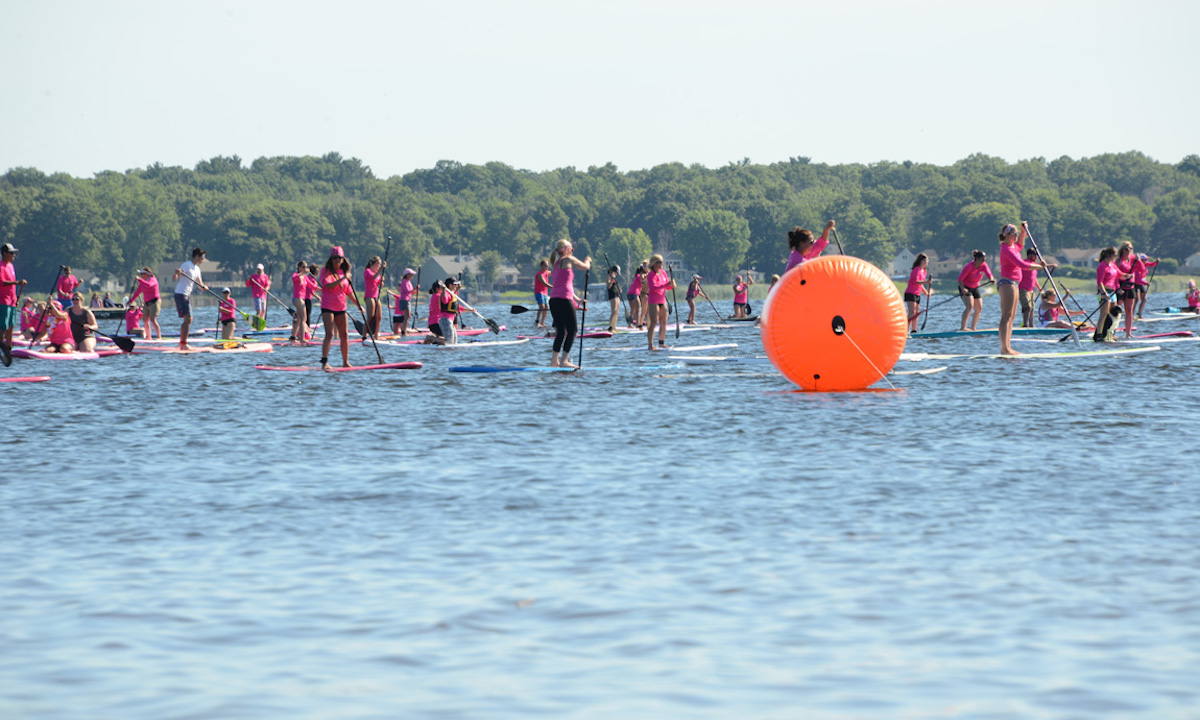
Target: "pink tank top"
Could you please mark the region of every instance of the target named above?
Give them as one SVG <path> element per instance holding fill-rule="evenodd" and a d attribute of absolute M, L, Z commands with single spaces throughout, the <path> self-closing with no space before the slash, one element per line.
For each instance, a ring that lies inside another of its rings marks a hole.
<path fill-rule="evenodd" d="M 551 275 L 551 288 L 550 297 L 564 299 L 573 300 L 574 295 L 573 284 L 573 267 L 569 265 L 565 268 L 560 267 L 561 261 L 557 261 Z"/>

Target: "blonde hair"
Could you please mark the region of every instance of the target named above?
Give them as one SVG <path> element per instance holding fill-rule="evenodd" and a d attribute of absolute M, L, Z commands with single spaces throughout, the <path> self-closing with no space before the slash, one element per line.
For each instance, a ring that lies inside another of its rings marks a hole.
<path fill-rule="evenodd" d="M 653 254 L 648 261 L 650 265 L 656 264 L 656 262 L 660 264 L 664 264 L 664 257 L 660 254 Z"/>
<path fill-rule="evenodd" d="M 573 246 L 569 239 L 564 238 L 557 241 L 554 249 L 550 255 L 549 265 L 553 266 L 561 259 L 569 254 L 565 249 Z"/>

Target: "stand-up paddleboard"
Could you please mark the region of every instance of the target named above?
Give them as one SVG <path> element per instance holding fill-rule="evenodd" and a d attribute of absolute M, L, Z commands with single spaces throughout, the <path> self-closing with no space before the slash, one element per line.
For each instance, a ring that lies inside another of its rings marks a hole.
<path fill-rule="evenodd" d="M 949 331 L 912 333 L 908 336 L 912 339 L 938 339 L 960 337 L 991 336 L 998 336 L 998 327 L 963 331 L 959 330 Z M 1032 335 L 1060 335 L 1070 330 L 1062 328 L 1037 328 L 1028 327 L 1024 328 L 1013 328 L 1013 336 Z"/>
<path fill-rule="evenodd" d="M 899 358 L 899 361 L 908 361 L 913 362 L 929 360 L 944 360 L 968 357 L 964 354 L 942 354 L 920 353 L 902 353 Z"/>
<path fill-rule="evenodd" d="M 606 331 L 600 331 L 598 332 L 588 332 L 575 335 L 578 338 L 596 338 L 600 339 L 613 337 L 613 333 Z M 554 334 L 544 335 L 525 335 L 517 334 L 518 338 L 538 340 L 539 339 L 547 339 L 552 340 L 555 336 Z M 460 336 L 463 334 L 460 332 Z"/>
<path fill-rule="evenodd" d="M 577 368 L 559 367 L 534 366 L 453 366 L 449 368 L 449 372 L 460 373 L 497 373 L 520 372 L 533 372 L 554 373 L 573 372 L 628 371 L 654 371 L 679 368 L 678 364 L 671 365 L 645 366 L 602 366 Z"/>
<path fill-rule="evenodd" d="M 529 338 L 520 338 L 515 340 L 489 341 L 480 341 L 462 342 L 455 344 L 429 344 L 428 347 L 444 350 L 453 350 L 514 345 L 521 345 L 529 342 Z"/>
<path fill-rule="evenodd" d="M 423 362 L 409 362 L 343 367 L 334 366 L 324 369 L 319 366 L 283 366 L 255 365 L 255 369 L 259 370 L 274 371 L 305 372 L 309 371 L 342 372 L 373 370 L 419 369 L 423 367 Z"/>
<path fill-rule="evenodd" d="M 9 383 L 28 383 L 45 382 L 51 380 L 50 376 L 28 376 L 26 377 L 20 377 L 0 378 L 0 382 Z"/>
<path fill-rule="evenodd" d="M 1200 314 L 1190 313 L 1179 313 L 1181 314 L 1154 316 L 1156 317 L 1144 317 L 1135 321 L 1140 324 L 1145 323 L 1174 322 L 1200 319 Z"/>
<path fill-rule="evenodd" d="M 696 356 L 685 355 L 681 356 L 668 356 L 668 359 L 681 361 L 686 365 L 738 364 L 769 365 L 770 363 L 769 359 L 765 357 L 707 356 Z"/>
<path fill-rule="evenodd" d="M 920 375 L 920 376 L 937 374 L 948 369 L 948 366 L 941 366 L 937 367 L 917 370 L 910 370 L 900 371 L 894 370 L 889 374 L 898 376 L 905 375 Z"/>
<path fill-rule="evenodd" d="M 189 338 L 206 336 L 210 331 L 207 329 L 194 329 L 189 332 Z M 175 338 L 177 343 L 180 333 L 177 331 L 164 331 L 161 333 L 163 338 Z M 118 334 L 115 336 L 129 338 L 138 341 L 142 340 L 141 335 Z M 212 332 L 216 332 L 215 328 Z"/>
<path fill-rule="evenodd" d="M 1118 349 L 1073 351 L 1048 353 L 1024 353 L 1020 355 L 1003 355 L 999 354 L 977 355 L 970 356 L 969 359 L 1009 359 L 1018 360 L 1023 358 L 1036 359 L 1060 359 L 1084 357 L 1094 357 L 1128 355 L 1158 351 L 1162 349 L 1157 346 L 1125 348 Z"/>
<path fill-rule="evenodd" d="M 1168 307 L 1156 312 L 1155 310 L 1154 315 L 1171 314 L 1178 314 L 1185 313 L 1197 316 L 1200 316 L 1200 313 L 1199 313 L 1192 309 L 1179 307 Z"/>
<path fill-rule="evenodd" d="M 725 344 L 719 344 L 696 346 L 672 346 L 666 349 L 673 353 L 683 353 L 738 348 L 738 343 L 727 343 Z M 648 347 L 642 346 L 637 347 L 615 348 L 609 347 L 595 348 L 594 351 L 632 352 L 649 352 Z"/>
<path fill-rule="evenodd" d="M 238 343 L 232 347 L 224 347 L 218 343 L 211 346 L 202 346 L 183 350 L 176 348 L 163 349 L 155 351 L 164 354 L 231 354 L 265 352 L 273 352 L 273 346 L 269 343 Z"/>
<path fill-rule="evenodd" d="M 1121 338 L 1099 343 L 1110 346 L 1135 345 L 1155 345 L 1168 343 L 1191 342 L 1200 342 L 1200 338 L 1194 337 L 1187 337 L 1171 336 L 1169 337 L 1141 338 Z M 1060 340 L 1033 338 L 1015 339 L 1013 342 L 1051 344 L 1070 343 L 1070 340 Z M 1080 338 L 1080 342 L 1090 344 L 1096 342 L 1089 336 Z"/>
<path fill-rule="evenodd" d="M 121 351 L 117 350 L 113 352 L 106 351 L 102 352 L 79 352 L 61 353 L 49 352 L 25 348 L 12 348 L 11 353 L 14 358 L 31 359 L 56 360 L 94 360 L 112 354 L 120 354 Z"/>

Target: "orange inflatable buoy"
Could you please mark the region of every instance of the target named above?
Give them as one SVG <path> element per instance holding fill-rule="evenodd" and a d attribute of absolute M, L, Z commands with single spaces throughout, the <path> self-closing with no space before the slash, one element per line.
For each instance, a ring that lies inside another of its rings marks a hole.
<path fill-rule="evenodd" d="M 869 262 L 849 256 L 824 256 L 805 263 L 786 273 L 768 297 L 762 312 L 762 342 L 769 360 L 785 377 L 806 390 L 821 391 L 862 390 L 875 383 L 893 368 L 905 346 L 907 331 L 907 314 L 901 295 L 886 274 Z"/>

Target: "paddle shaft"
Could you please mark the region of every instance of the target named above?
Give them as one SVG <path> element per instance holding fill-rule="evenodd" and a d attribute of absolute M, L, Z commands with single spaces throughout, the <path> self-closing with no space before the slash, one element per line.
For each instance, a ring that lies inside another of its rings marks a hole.
<path fill-rule="evenodd" d="M 704 292 L 704 296 L 717 316 L 719 320 L 724 321 L 725 319 L 720 313 L 709 297 Z M 698 282 L 697 287 L 698 291 L 703 292 L 702 287 Z"/>
<path fill-rule="evenodd" d="M 1051 270 L 1047 264 L 1035 240 L 1029 230 L 1027 222 L 1022 222 L 1022 226 L 1025 231 L 1025 235 L 1036 254 L 1045 271 L 1048 280 L 1057 297 L 1062 298 L 1062 294 L 1054 278 Z M 1077 346 L 1078 350 L 1082 351 L 1082 346 L 1074 323 L 1070 322 L 1070 318 L 1068 313 L 1068 323 L 1070 326 L 1071 334 Z"/>
<path fill-rule="evenodd" d="M 199 283 L 190 277 L 185 275 L 191 284 L 200 288 L 211 295 L 219 301 L 218 308 L 220 308 L 220 303 L 225 301 L 222 297 L 207 287 Z M 241 310 L 234 309 L 242 315 L 249 324 L 254 328 L 254 322 L 251 316 L 247 313 Z"/>
<path fill-rule="evenodd" d="M 413 323 L 412 323 L 415 329 L 415 322 L 419 317 L 418 308 L 419 310 L 419 295 L 421 284 L 421 266 L 418 265 L 416 276 L 416 284 L 413 295 L 411 311 Z"/>
<path fill-rule="evenodd" d="M 839 254 L 845 254 L 837 232 L 836 227 L 831 228 L 834 238 L 839 250 Z"/>
<path fill-rule="evenodd" d="M 345 278 L 351 290 L 356 306 L 358 307 L 364 323 L 368 322 L 362 305 L 359 301 L 356 290 L 348 275 Z M 375 339 L 375 333 L 368 333 L 380 364 L 384 364 L 383 360 Z"/>
<path fill-rule="evenodd" d="M 284 303 L 266 288 L 261 285 L 257 281 L 251 280 L 257 287 L 264 290 L 269 297 L 281 305 L 291 316 L 295 317 L 295 309 L 289 306 Z"/>
<path fill-rule="evenodd" d="M 583 301 L 583 308 L 581 314 L 579 340 L 579 359 L 577 363 L 578 367 L 582 369 L 582 363 L 584 339 L 583 328 L 586 328 L 586 316 L 587 306 L 588 286 L 590 274 L 590 265 L 585 271 L 585 277 Z"/>
<path fill-rule="evenodd" d="M 675 333 L 675 337 L 678 341 L 681 331 L 680 326 L 681 322 L 679 316 L 676 292 L 672 266 L 668 264 L 669 277 L 671 281 L 672 303 L 674 307 Z"/>

